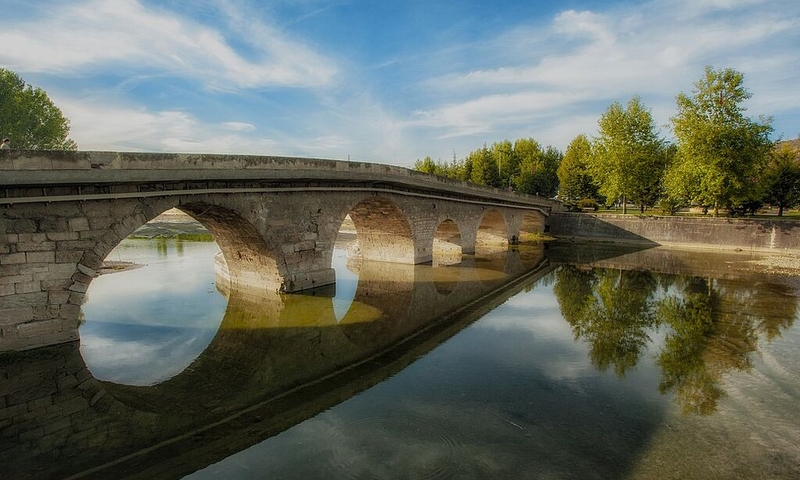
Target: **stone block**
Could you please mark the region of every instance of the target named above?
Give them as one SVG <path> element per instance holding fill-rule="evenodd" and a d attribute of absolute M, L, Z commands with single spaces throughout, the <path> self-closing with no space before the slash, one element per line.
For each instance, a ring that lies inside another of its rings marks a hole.
<path fill-rule="evenodd" d="M 7 222 L 6 232 L 18 234 L 23 233 L 32 233 L 37 231 L 37 226 L 35 221 L 30 219 L 18 219 Z"/>
<path fill-rule="evenodd" d="M 41 292 L 42 290 L 41 286 L 41 282 L 35 281 L 25 282 L 15 284 L 15 289 L 17 294 L 23 294 Z"/>
<path fill-rule="evenodd" d="M 48 265 L 50 279 L 54 280 L 63 279 L 70 279 L 77 270 L 76 264 L 68 263 L 57 263 L 53 264 Z"/>
<path fill-rule="evenodd" d="M 47 235 L 44 233 L 22 233 L 18 235 L 18 242 L 24 242 L 41 243 L 47 241 Z"/>
<path fill-rule="evenodd" d="M 70 390 L 78 385 L 78 379 L 73 375 L 67 375 L 69 376 L 62 377 L 57 380 L 57 387 L 59 392 L 62 392 Z"/>
<path fill-rule="evenodd" d="M 312 252 L 315 248 L 315 242 L 313 241 L 305 241 L 295 244 L 295 250 L 296 252 L 300 252 L 312 250 Z"/>
<path fill-rule="evenodd" d="M 25 252 L 27 263 L 55 263 L 55 251 L 43 251 L 41 252 Z"/>
<path fill-rule="evenodd" d="M 75 282 L 69 287 L 69 290 L 74 292 L 85 293 L 88 289 L 88 284 L 85 283 Z"/>
<path fill-rule="evenodd" d="M 16 292 L 14 284 L 0 284 L 0 296 L 6 296 L 15 294 Z"/>
<path fill-rule="evenodd" d="M 88 218 L 84 217 L 79 217 L 75 218 L 68 219 L 69 228 L 71 231 L 76 232 L 85 231 L 90 229 Z"/>
<path fill-rule="evenodd" d="M 30 321 L 34 318 L 33 306 L 30 307 L 4 308 L 0 310 L 0 325 L 15 325 Z"/>
<path fill-rule="evenodd" d="M 55 290 L 57 291 L 52 291 L 48 292 L 48 303 L 52 305 L 56 305 L 65 304 L 69 301 L 69 298 L 72 292 L 66 291 L 61 291 Z"/>
<path fill-rule="evenodd" d="M 80 272 L 75 272 L 77 273 L 74 273 L 72 277 L 71 277 L 74 282 L 79 283 L 84 283 L 88 285 L 93 280 L 93 276 L 86 275 Z"/>
<path fill-rule="evenodd" d="M 82 260 L 84 254 L 82 250 L 70 250 L 62 248 L 60 242 L 57 246 L 55 261 L 60 264 L 69 263 L 74 264 Z"/>
<path fill-rule="evenodd" d="M 92 278 L 97 276 L 97 271 L 89 267 L 79 263 L 77 266 L 77 268 L 80 272 L 89 277 Z"/>
<path fill-rule="evenodd" d="M 56 243 L 51 241 L 35 242 L 26 242 L 20 241 L 17 245 L 17 252 L 42 251 L 54 251 L 56 248 Z"/>
<path fill-rule="evenodd" d="M 17 253 L 12 253 L 0 256 L 0 265 L 18 264 L 25 263 L 26 259 L 26 252 L 19 252 Z"/>
<path fill-rule="evenodd" d="M 78 232 L 58 231 L 60 232 L 49 232 L 46 234 L 48 239 L 49 240 L 57 242 L 71 240 L 78 240 L 80 237 L 80 233 Z"/>
<path fill-rule="evenodd" d="M 79 316 L 81 308 L 80 305 L 68 304 L 63 304 L 60 308 L 60 315 L 64 318 L 76 318 Z"/>
<path fill-rule="evenodd" d="M 45 435 L 49 435 L 62 430 L 67 429 L 72 427 L 72 423 L 70 417 L 65 417 L 67 418 L 62 418 L 54 422 L 44 425 L 43 428 Z"/>
<path fill-rule="evenodd" d="M 46 218 L 39 220 L 38 229 L 41 232 L 53 233 L 60 232 L 64 232 L 67 230 L 68 226 L 66 219 L 58 217 L 52 218 Z"/>
<path fill-rule="evenodd" d="M 72 291 L 70 295 L 68 302 L 70 304 L 78 305 L 82 305 L 85 299 L 85 294 L 80 292 L 76 292 Z"/>
<path fill-rule="evenodd" d="M 44 321 L 40 321 L 20 324 L 16 327 L 20 338 L 31 338 L 56 333 L 61 331 L 61 323 L 57 320 L 46 320 Z"/>

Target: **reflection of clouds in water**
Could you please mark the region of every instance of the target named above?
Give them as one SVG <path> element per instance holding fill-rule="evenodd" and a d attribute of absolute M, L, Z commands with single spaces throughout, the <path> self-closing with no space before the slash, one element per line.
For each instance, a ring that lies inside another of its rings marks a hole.
<path fill-rule="evenodd" d="M 161 332 L 139 332 L 139 338 L 133 338 L 130 332 L 123 336 L 118 331 L 100 332 L 82 332 L 81 345 L 81 352 L 92 374 L 98 379 L 130 385 L 152 385 L 170 378 L 181 372 L 204 351 L 216 334 L 216 329 L 157 329 Z"/>
<path fill-rule="evenodd" d="M 203 352 L 216 334 L 223 317 L 227 300 L 216 291 L 213 257 L 219 250 L 216 243 L 184 242 L 178 251 L 176 241 L 126 240 L 109 256 L 109 260 L 135 262 L 146 266 L 134 270 L 104 275 L 93 280 L 87 293 L 87 301 L 83 307 L 85 322 L 81 327 L 81 351 L 90 370 L 98 378 L 125 384 L 150 385 L 170 378 L 183 370 Z"/>
<path fill-rule="evenodd" d="M 359 276 L 347 268 L 347 249 L 338 247 L 334 249 L 332 259 L 332 267 L 335 271 L 336 281 L 336 289 L 333 303 L 334 313 L 337 321 L 341 321 L 349 310 L 357 290 Z"/>
<path fill-rule="evenodd" d="M 126 242 L 137 242 L 131 246 L 122 244 L 109 255 L 108 260 L 127 261 L 145 265 L 144 267 L 116 273 L 103 275 L 93 280 L 88 293 L 91 301 L 98 302 L 112 299 L 118 302 L 120 285 L 124 284 L 125 296 L 147 296 L 155 294 L 184 294 L 195 293 L 203 285 L 208 285 L 209 279 L 213 288 L 214 278 L 214 265 L 213 256 L 220 250 L 215 242 L 197 243 L 184 242 L 183 252 L 179 253 L 169 250 L 167 256 L 153 254 L 153 240 L 126 240 Z"/>

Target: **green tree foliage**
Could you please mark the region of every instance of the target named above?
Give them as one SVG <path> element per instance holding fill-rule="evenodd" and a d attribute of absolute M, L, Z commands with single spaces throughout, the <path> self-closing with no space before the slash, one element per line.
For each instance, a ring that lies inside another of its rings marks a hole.
<path fill-rule="evenodd" d="M 511 142 L 507 140 L 494 143 L 490 148 L 490 152 L 497 167 L 498 171 L 498 185 L 492 185 L 502 188 L 507 188 L 512 182 L 511 178 L 518 172 L 520 160 Z"/>
<path fill-rule="evenodd" d="M 426 156 L 423 160 L 416 160 L 412 169 L 422 172 L 430 174 L 437 174 L 438 167 L 434 161 L 432 160 L 430 156 Z"/>
<path fill-rule="evenodd" d="M 716 70 L 709 66 L 705 70 L 705 76 L 696 83 L 691 96 L 682 93 L 677 96 L 677 115 L 672 118 L 675 135 L 678 140 L 678 153 L 666 180 L 666 187 L 670 196 L 674 198 L 683 198 L 704 206 L 713 206 L 715 217 L 720 206 L 729 208 L 759 196 L 757 180 L 766 163 L 771 146 L 769 135 L 772 130 L 769 119 L 761 117 L 757 122 L 745 117 L 742 103 L 752 96 L 743 85 L 743 74 L 732 69 Z"/>
<path fill-rule="evenodd" d="M 471 170 L 469 180 L 473 183 L 494 187 L 500 187 L 500 181 L 497 162 L 489 149 L 484 145 L 482 148 L 472 152 L 468 155 L 467 160 L 471 165 Z"/>
<path fill-rule="evenodd" d="M 593 177 L 600 186 L 599 192 L 607 198 L 621 198 L 625 214 L 627 201 L 631 201 L 638 205 L 643 212 L 646 207 L 654 205 L 660 196 L 662 179 L 666 166 L 666 159 L 664 143 L 657 135 L 651 113 L 642 103 L 639 97 L 634 96 L 624 109 L 619 102 L 613 102 L 599 120 L 599 136 L 596 140 L 590 168 Z"/>
<path fill-rule="evenodd" d="M 591 144 L 586 135 L 580 134 L 570 143 L 557 170 L 557 175 L 559 182 L 559 196 L 561 200 L 569 205 L 573 205 L 583 199 L 598 199 L 598 190 L 592 179 L 589 169 L 592 154 Z"/>
<path fill-rule="evenodd" d="M 0 68 L 0 136 L 10 138 L 14 149 L 47 150 L 77 150 L 76 142 L 68 138 L 69 130 L 69 122 L 41 88 L 30 86 L 14 72 Z"/>
<path fill-rule="evenodd" d="M 520 192 L 547 197 L 552 197 L 558 192 L 559 182 L 557 171 L 563 157 L 562 153 L 554 147 L 550 146 L 543 150 L 539 143 L 532 138 L 516 140 L 514 150 L 520 160 L 518 173 L 514 179 L 515 188 Z"/>
<path fill-rule="evenodd" d="M 564 155 L 556 148 L 549 145 L 545 150 L 532 138 L 518 140 L 513 143 L 507 140 L 496 142 L 489 147 L 485 145 L 477 150 L 471 152 L 461 161 L 457 160 L 455 152 L 451 163 L 435 162 L 429 157 L 422 160 L 416 160 L 413 168 L 418 171 L 502 189 L 512 187 L 518 192 L 551 197 L 557 192 L 559 184 L 557 170 Z"/>
<path fill-rule="evenodd" d="M 772 153 L 766 170 L 762 178 L 765 195 L 764 200 L 768 203 L 778 206 L 778 216 L 782 216 L 785 209 L 800 204 L 800 151 L 787 142 L 776 146 Z"/>

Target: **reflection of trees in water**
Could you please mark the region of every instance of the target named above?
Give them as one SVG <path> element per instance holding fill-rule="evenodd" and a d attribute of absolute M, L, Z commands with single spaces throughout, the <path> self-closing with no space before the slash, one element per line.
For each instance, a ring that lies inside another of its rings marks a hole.
<path fill-rule="evenodd" d="M 592 363 L 602 372 L 613 366 L 615 373 L 620 377 L 637 364 L 643 350 L 650 341 L 646 329 L 654 325 L 653 306 L 649 300 L 657 284 L 653 275 L 648 272 L 604 270 L 581 271 L 573 267 L 565 267 L 558 272 L 555 290 L 558 297 L 562 313 L 571 326 L 576 339 L 583 339 L 589 344 Z"/>
<path fill-rule="evenodd" d="M 719 399 L 724 395 L 722 376 L 731 371 L 745 371 L 751 368 L 751 353 L 757 351 L 760 336 L 771 341 L 792 325 L 798 313 L 798 300 L 784 287 L 773 284 L 650 274 L 650 272 L 579 268 L 567 265 L 556 272 L 554 290 L 563 316 L 571 326 L 576 338 L 588 342 L 591 362 L 602 372 L 612 366 L 620 377 L 637 364 L 642 352 L 649 343 L 648 329 L 661 325 L 670 328 L 656 362 L 662 372 L 660 392 L 675 391 L 678 401 L 686 413 L 709 414 L 715 411 Z"/>
<path fill-rule="evenodd" d="M 797 314 L 797 299 L 775 285 L 754 283 L 748 284 L 726 280 L 710 280 L 693 277 L 679 279 L 676 284 L 680 291 L 661 300 L 657 309 L 660 322 L 671 328 L 657 362 L 662 371 L 662 379 L 659 389 L 663 393 L 674 389 L 684 412 L 706 415 L 714 412 L 724 391 L 721 385 L 723 375 L 731 371 L 748 371 L 751 367 L 751 353 L 758 351 L 758 337 L 763 336 L 768 341 L 780 336 L 781 332 L 791 326 Z"/>

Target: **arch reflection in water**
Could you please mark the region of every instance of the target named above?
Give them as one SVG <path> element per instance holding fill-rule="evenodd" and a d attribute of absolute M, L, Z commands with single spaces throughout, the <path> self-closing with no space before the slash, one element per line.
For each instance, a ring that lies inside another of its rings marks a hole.
<path fill-rule="evenodd" d="M 87 293 L 87 300 L 82 309 L 85 322 L 80 327 L 82 355 L 95 378 L 131 385 L 151 385 L 172 377 L 180 372 L 202 353 L 214 337 L 222 319 L 227 301 L 215 288 L 213 256 L 219 249 L 215 242 L 184 241 L 176 238 L 132 238 L 124 241 L 114 249 L 107 259 L 108 264 L 127 270 L 102 275 L 92 281 Z"/>

